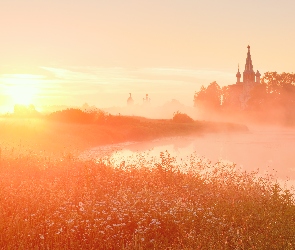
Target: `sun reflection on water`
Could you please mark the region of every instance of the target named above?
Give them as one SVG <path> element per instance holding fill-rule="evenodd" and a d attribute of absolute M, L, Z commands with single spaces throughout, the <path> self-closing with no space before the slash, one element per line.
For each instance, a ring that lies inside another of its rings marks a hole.
<path fill-rule="evenodd" d="M 99 147 L 85 153 L 85 156 L 99 159 L 101 155 L 108 155 L 114 166 L 120 167 L 139 163 L 154 166 L 157 162 L 161 161 L 161 153 L 166 152 L 175 159 L 175 164 L 183 171 L 187 171 L 191 157 L 214 164 L 218 162 L 224 165 L 235 165 L 235 170 L 248 172 L 257 171 L 262 176 L 266 175 L 272 176 L 283 185 L 286 181 L 288 186 L 295 184 L 295 173 L 294 169 L 295 163 L 295 159 L 293 156 L 293 150 L 295 146 L 295 131 L 257 131 L 247 134 L 223 134 L 207 135 L 200 137 L 179 137 L 164 139 L 160 139 L 149 142 L 131 142 L 122 144 L 110 145 L 106 147 Z"/>

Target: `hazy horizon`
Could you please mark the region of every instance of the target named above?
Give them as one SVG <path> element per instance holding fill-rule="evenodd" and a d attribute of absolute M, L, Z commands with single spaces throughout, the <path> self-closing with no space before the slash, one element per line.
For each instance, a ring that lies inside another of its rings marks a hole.
<path fill-rule="evenodd" d="M 169 1 L 144 1 L 138 2 L 129 0 L 122 3 L 117 1 L 99 2 L 91 0 L 81 1 L 34 1 L 2 0 L 0 6 L 2 37 L 0 41 L 0 110 L 7 110 L 17 103 L 25 104 L 32 103 L 37 107 L 44 105 L 58 105 L 79 106 L 86 102 L 101 108 L 125 105 L 130 92 L 136 104 L 141 104 L 145 94 L 149 94 L 153 106 L 160 106 L 175 99 L 187 106 L 193 106 L 193 95 L 202 86 L 215 81 L 221 86 L 235 84 L 238 63 L 242 71 L 245 63 L 248 43 L 250 45 L 254 69 L 260 71 L 262 75 L 267 71 L 293 72 L 295 53 L 293 45 L 295 41 L 295 32 L 289 29 L 295 19 L 292 11 L 295 6 L 294 1 L 282 1 L 278 3 L 274 1 L 250 1 L 246 3 L 238 1 Z"/>

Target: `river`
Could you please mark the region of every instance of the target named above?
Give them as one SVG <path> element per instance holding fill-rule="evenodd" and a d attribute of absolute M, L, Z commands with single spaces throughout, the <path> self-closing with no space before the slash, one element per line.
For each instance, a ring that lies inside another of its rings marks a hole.
<path fill-rule="evenodd" d="M 176 137 L 160 139 L 147 142 L 130 142 L 94 148 L 84 153 L 82 158 L 98 158 L 108 155 L 112 160 L 114 164 L 120 164 L 124 161 L 130 164 L 135 158 L 137 161 L 139 156 L 143 156 L 146 161 L 160 158 L 160 152 L 168 151 L 171 156 L 183 161 L 188 160 L 190 155 L 194 154 L 198 157 L 211 160 L 213 163 L 220 161 L 231 163 L 235 163 L 238 168 L 249 172 L 259 170 L 260 175 L 271 174 L 280 180 L 287 181 L 291 184 L 295 183 L 295 130 L 278 128 L 261 128 L 251 129 L 246 133 L 217 133 L 191 137 Z"/>

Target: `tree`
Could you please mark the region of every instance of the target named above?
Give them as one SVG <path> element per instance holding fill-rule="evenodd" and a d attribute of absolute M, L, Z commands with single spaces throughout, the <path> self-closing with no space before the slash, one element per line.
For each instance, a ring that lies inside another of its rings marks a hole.
<path fill-rule="evenodd" d="M 200 90 L 200 91 L 195 93 L 194 100 L 194 106 L 196 107 L 201 106 L 205 108 L 213 109 L 217 109 L 220 108 L 221 104 L 221 100 L 222 92 L 220 87 L 215 81 L 211 83 L 210 83 L 208 87 L 206 89 L 203 85 Z"/>
<path fill-rule="evenodd" d="M 206 87 L 205 89 L 204 85 L 202 85 L 199 92 L 195 92 L 194 99 L 194 107 L 196 107 L 201 103 L 203 103 L 206 99 Z"/>
<path fill-rule="evenodd" d="M 248 103 L 248 109 L 263 112 L 262 114 L 272 118 L 273 120 L 282 121 L 286 124 L 294 124 L 295 120 L 295 74 L 291 73 L 286 73 L 284 72 L 280 74 L 276 72 L 266 72 L 261 80 L 261 84 L 257 85 L 251 91 L 251 97 Z"/>
<path fill-rule="evenodd" d="M 252 110 L 261 111 L 266 109 L 269 105 L 269 97 L 267 93 L 266 84 L 262 83 L 258 85 L 257 85 L 251 90 L 250 94 L 250 98 L 247 103 L 247 110 Z"/>
<path fill-rule="evenodd" d="M 274 101 L 279 102 L 294 102 L 295 86 L 295 74 L 291 73 L 287 73 L 283 72 L 284 73 L 279 74 L 276 72 L 266 72 L 261 80 L 261 84 L 265 84 L 267 94 L 271 96 Z"/>
<path fill-rule="evenodd" d="M 33 104 L 27 105 L 29 106 L 18 104 L 17 103 L 14 107 L 14 114 L 15 116 L 32 117 L 40 115 L 38 114 L 40 113 L 36 110 L 34 105 Z"/>

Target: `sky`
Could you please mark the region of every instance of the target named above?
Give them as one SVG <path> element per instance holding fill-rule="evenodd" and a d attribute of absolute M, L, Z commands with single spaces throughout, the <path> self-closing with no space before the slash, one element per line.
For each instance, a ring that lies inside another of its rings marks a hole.
<path fill-rule="evenodd" d="M 192 106 L 194 93 L 200 89 L 201 85 L 206 86 L 215 81 L 221 86 L 235 83 L 238 64 L 240 64 L 240 71 L 244 70 L 248 44 L 250 45 L 254 71 L 259 70 L 262 75 L 267 71 L 294 72 L 295 45 L 294 13 L 295 1 L 289 0 L 247 0 L 140 0 L 18 0 L 0 0 L 0 111 L 5 110 L 17 103 L 24 104 L 32 103 L 37 107 L 47 105 L 62 105 L 81 106 L 84 102 L 102 108 L 116 106 L 125 106 L 130 92 L 135 103 L 140 105 L 145 94 L 149 94 L 153 106 L 161 105 L 175 98 L 185 105 Z"/>

